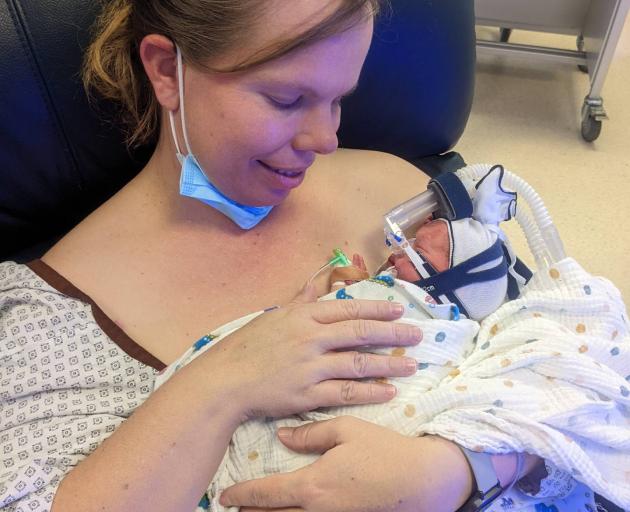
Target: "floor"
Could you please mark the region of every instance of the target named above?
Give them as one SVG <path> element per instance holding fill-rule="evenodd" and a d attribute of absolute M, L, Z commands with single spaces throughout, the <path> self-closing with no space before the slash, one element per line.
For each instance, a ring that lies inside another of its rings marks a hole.
<path fill-rule="evenodd" d="M 500 163 L 527 181 L 542 196 L 562 237 L 567 254 L 576 259 L 589 272 L 609 278 L 621 291 L 626 304 L 630 304 L 630 150 L 630 21 L 627 21 L 607 76 L 602 95 L 610 119 L 604 122 L 600 137 L 593 143 L 584 142 L 580 134 L 580 108 L 589 88 L 588 76 L 570 64 L 548 63 L 530 58 L 478 55 L 476 93 L 469 123 L 455 150 L 459 151 L 468 163 Z M 510 41 L 575 49 L 575 37 L 514 31 Z M 534 264 L 517 225 L 506 229 L 522 260 Z M 498 29 L 478 27 L 478 37 L 498 40 Z"/>

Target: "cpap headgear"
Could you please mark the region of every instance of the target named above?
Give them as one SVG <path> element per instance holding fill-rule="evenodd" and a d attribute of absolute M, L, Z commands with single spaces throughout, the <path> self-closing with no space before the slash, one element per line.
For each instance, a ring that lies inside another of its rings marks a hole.
<path fill-rule="evenodd" d="M 182 166 L 180 180 L 180 195 L 195 198 L 221 212 L 243 229 L 249 229 L 255 226 L 268 215 L 273 206 L 249 206 L 238 203 L 223 194 L 209 179 L 202 169 L 191 149 L 188 137 L 185 118 L 183 65 L 180 48 L 176 45 L 177 57 L 177 69 L 182 131 L 187 152 L 186 157 L 181 153 L 176 132 L 173 112 L 169 110 L 169 119 L 173 138 L 176 148 L 176 156 Z"/>
<path fill-rule="evenodd" d="M 408 217 L 404 213 L 405 203 L 386 216 L 386 241 L 397 252 L 405 252 L 421 277 L 414 283 L 432 296 L 438 304 L 452 303 L 458 306 L 461 313 L 472 319 L 479 320 L 496 310 L 506 299 L 515 299 L 532 274 L 526 266 L 516 258 L 503 232 L 499 227 L 499 223 L 512 217 L 516 207 L 516 193 L 505 190 L 502 186 L 503 168 L 497 165 L 469 190 L 454 173 L 446 173 L 430 181 L 429 187 L 432 193 L 432 205 L 420 204 L 418 197 L 412 200 L 416 209 L 420 206 L 433 211 L 438 220 L 447 223 L 450 249 L 449 256 L 449 269 L 438 273 L 407 240 L 397 221 L 404 224 Z M 428 211 L 424 211 L 415 217 L 425 218 Z M 426 197 L 422 200 L 427 203 Z"/>

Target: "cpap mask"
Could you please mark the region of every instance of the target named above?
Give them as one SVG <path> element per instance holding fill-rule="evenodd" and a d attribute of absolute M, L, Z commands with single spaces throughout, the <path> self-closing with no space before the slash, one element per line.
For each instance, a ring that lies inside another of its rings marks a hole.
<path fill-rule="evenodd" d="M 541 199 L 528 184 L 499 165 L 471 165 L 452 173 L 444 173 L 431 180 L 426 191 L 398 206 L 385 215 L 384 223 L 386 243 L 397 254 L 405 253 L 421 278 L 413 284 L 425 290 L 440 304 L 453 303 L 469 318 L 480 319 L 494 311 L 506 298 L 515 300 L 532 275 L 526 265 L 517 258 L 499 224 L 514 217 L 522 228 L 538 269 L 543 269 L 565 257 L 561 240 Z M 412 246 L 416 230 L 431 215 L 447 224 L 451 250 L 449 269 L 439 273 Z M 517 192 L 530 208 L 534 216 L 533 222 L 522 208 L 516 208 Z"/>

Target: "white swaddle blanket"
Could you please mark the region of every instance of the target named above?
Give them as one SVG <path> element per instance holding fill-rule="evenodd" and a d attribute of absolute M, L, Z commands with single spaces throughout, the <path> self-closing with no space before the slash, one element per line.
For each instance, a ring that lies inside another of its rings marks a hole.
<path fill-rule="evenodd" d="M 220 491 L 235 482 L 296 469 L 313 461 L 317 456 L 292 453 L 276 439 L 276 428 L 347 414 L 357 416 L 409 435 L 436 434 L 468 448 L 492 453 L 527 452 L 541 456 L 556 476 L 533 498 L 516 486 L 492 504 L 488 511 L 521 510 L 594 511 L 593 491 L 626 508 L 630 508 L 630 340 L 627 315 L 618 290 L 607 280 L 590 275 L 568 257 L 532 279 L 519 299 L 507 303 L 481 322 L 432 318 L 430 314 L 445 309 L 427 307 L 426 294 L 410 283 L 373 280 L 359 282 L 321 300 L 339 297 L 395 300 L 407 306 L 402 321 L 419 325 L 425 333 L 421 344 L 404 349 L 405 355 L 418 359 L 418 370 L 415 376 L 390 380 L 398 387 L 398 395 L 386 404 L 330 408 L 279 420 L 263 419 L 246 422 L 238 428 L 209 490 L 210 510 L 223 510 L 217 501 Z M 254 314 L 227 325 L 206 338 L 207 344 L 198 343 L 159 377 L 156 387 L 210 346 L 260 314 Z M 402 355 L 402 347 L 392 351 Z"/>

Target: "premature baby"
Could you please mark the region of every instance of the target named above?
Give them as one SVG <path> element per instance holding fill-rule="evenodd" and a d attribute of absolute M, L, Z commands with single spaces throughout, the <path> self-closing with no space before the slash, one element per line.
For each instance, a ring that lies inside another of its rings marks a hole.
<path fill-rule="evenodd" d="M 455 221 L 435 220 L 420 226 L 411 245 L 426 265 L 422 272 L 431 276 L 418 279 L 418 272 L 407 256 L 393 255 L 380 273 L 370 278 L 360 257 L 355 256 L 351 267 L 333 270 L 333 291 L 318 300 L 362 298 L 396 301 L 406 307 L 401 321 L 418 326 L 423 332 L 423 341 L 416 346 L 377 349 L 373 352 L 411 357 L 417 360 L 417 371 L 412 377 L 387 379 L 398 388 L 394 399 L 382 404 L 324 408 L 284 418 L 263 418 L 244 422 L 234 433 L 224 459 L 197 510 L 225 510 L 218 501 L 221 491 L 236 482 L 296 470 L 316 460 L 317 455 L 295 453 L 286 448 L 276 435 L 279 426 L 295 427 L 314 421 L 350 414 L 410 436 L 436 434 L 469 449 L 491 453 L 528 452 L 542 457 L 548 476 L 533 490 L 517 484 L 488 507 L 487 512 L 551 510 L 594 510 L 593 491 L 622 504 L 630 504 L 630 486 L 623 470 L 630 452 L 621 432 L 630 417 L 630 393 L 625 376 L 630 374 L 630 359 L 624 351 L 629 345 L 627 315 L 618 291 L 606 280 L 588 275 L 575 261 L 567 257 L 535 275 L 516 299 L 524 280 L 515 269 L 520 268 L 498 225 L 505 215 L 498 220 L 487 212 L 499 211 L 491 200 L 501 188 L 500 173 L 490 172 L 483 180 L 485 191 L 477 185 L 477 197 L 489 197 L 491 202 L 476 201 L 473 217 Z M 202 352 L 264 312 L 258 312 L 225 325 L 200 340 L 156 380 L 156 387 Z M 494 276 L 491 280 L 476 282 L 473 275 Z M 433 274 L 448 277 L 444 285 Z"/>

